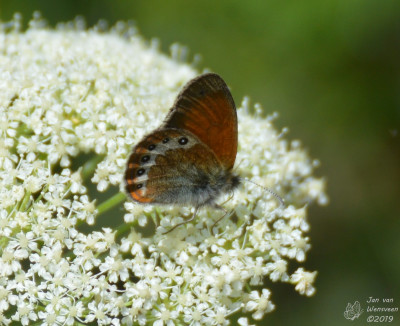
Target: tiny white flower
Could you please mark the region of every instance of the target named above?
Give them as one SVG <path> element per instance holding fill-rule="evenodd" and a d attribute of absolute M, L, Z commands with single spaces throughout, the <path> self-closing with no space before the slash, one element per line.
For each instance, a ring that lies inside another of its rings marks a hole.
<path fill-rule="evenodd" d="M 315 289 L 313 286 L 317 273 L 318 272 L 308 272 L 303 270 L 305 269 L 301 268 L 298 268 L 295 272 L 295 273 L 291 275 L 291 282 L 296 285 L 295 289 L 301 294 L 306 294 L 304 295 L 310 296 L 314 294 L 315 293 Z"/>
<path fill-rule="evenodd" d="M 269 312 L 273 310 L 275 306 L 273 305 L 269 299 L 270 293 L 270 291 L 266 289 L 263 289 L 261 295 L 260 294 L 260 293 L 256 291 L 252 291 L 249 295 L 249 300 L 246 305 L 246 309 L 249 311 L 254 311 L 252 315 L 252 317 L 256 320 L 258 320 L 262 318 L 264 314 Z"/>
<path fill-rule="evenodd" d="M 276 261 L 266 264 L 266 267 L 270 273 L 270 278 L 272 281 L 276 281 L 280 279 L 283 281 L 288 281 L 289 278 L 287 273 L 287 263 L 285 260 L 281 259 L 277 259 Z"/>
<path fill-rule="evenodd" d="M 167 309 L 164 304 L 162 304 L 155 309 L 154 309 L 152 313 L 158 320 L 153 323 L 154 326 L 164 326 L 164 325 L 168 326 L 172 326 L 176 325 L 174 322 L 178 315 L 178 312 L 174 310 Z"/>
<path fill-rule="evenodd" d="M 241 326 L 253 326 L 255 325 L 251 325 L 248 320 L 247 318 L 243 317 L 242 317 L 238 319 L 238 324 Z"/>

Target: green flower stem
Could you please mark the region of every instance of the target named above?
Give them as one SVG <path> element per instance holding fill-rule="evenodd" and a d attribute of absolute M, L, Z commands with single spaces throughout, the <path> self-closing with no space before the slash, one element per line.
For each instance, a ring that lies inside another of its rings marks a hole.
<path fill-rule="evenodd" d="M 27 209 L 29 202 L 31 194 L 32 193 L 28 191 L 25 195 L 22 204 L 21 202 L 20 211 L 25 211 Z"/>
<path fill-rule="evenodd" d="M 84 326 L 88 324 L 84 324 L 75 320 L 74 322 L 75 324 L 74 325 L 80 326 Z"/>
<path fill-rule="evenodd" d="M 82 179 L 85 180 L 91 176 L 92 176 L 99 162 L 100 162 L 104 159 L 104 155 L 95 155 L 92 159 L 88 160 L 83 166 L 81 173 Z"/>
<path fill-rule="evenodd" d="M 123 193 L 120 192 L 100 204 L 97 208 L 98 211 L 97 216 L 99 216 L 104 213 L 116 206 L 125 200 L 126 200 L 126 195 Z"/>
<path fill-rule="evenodd" d="M 45 193 L 48 191 L 49 185 L 46 185 L 41 191 L 40 196 L 39 194 L 38 199 L 37 197 L 35 201 L 36 203 L 40 202 L 40 201 Z"/>
<path fill-rule="evenodd" d="M 128 223 L 124 223 L 117 227 L 116 229 L 117 231 L 115 235 L 115 239 L 117 239 L 122 236 L 122 235 L 126 233 L 132 228 L 133 228 L 137 222 L 135 222 L 135 224 L 131 223 L 127 224 Z"/>
<path fill-rule="evenodd" d="M 9 241 L 9 238 L 4 236 L 2 237 L 0 237 L 0 253 L 2 253 L 4 248 L 6 247 Z"/>

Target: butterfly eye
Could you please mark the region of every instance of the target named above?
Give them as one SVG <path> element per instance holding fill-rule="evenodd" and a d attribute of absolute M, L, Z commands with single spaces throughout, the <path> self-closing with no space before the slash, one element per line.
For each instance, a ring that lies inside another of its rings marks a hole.
<path fill-rule="evenodd" d="M 170 139 L 167 137 L 165 138 L 164 138 L 162 142 L 165 144 L 165 143 L 169 142 Z"/>
<path fill-rule="evenodd" d="M 184 145 L 188 143 L 188 138 L 184 137 L 183 137 L 181 138 L 180 138 L 178 142 L 179 142 L 180 145 Z"/>
<path fill-rule="evenodd" d="M 136 174 L 139 176 L 143 175 L 145 171 L 146 170 L 142 168 L 138 170 Z"/>
<path fill-rule="evenodd" d="M 141 160 L 143 162 L 145 162 L 149 161 L 150 157 L 149 155 L 146 155 L 142 157 Z"/>
<path fill-rule="evenodd" d="M 155 144 L 152 144 L 148 146 L 148 150 L 152 151 L 153 150 L 157 147 L 156 146 Z"/>
<path fill-rule="evenodd" d="M 136 188 L 139 189 L 141 189 L 143 186 L 143 184 L 137 184 Z"/>

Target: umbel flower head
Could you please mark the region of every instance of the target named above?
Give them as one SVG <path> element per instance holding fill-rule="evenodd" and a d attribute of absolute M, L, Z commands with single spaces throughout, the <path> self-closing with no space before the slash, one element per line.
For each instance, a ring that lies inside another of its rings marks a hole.
<path fill-rule="evenodd" d="M 160 124 L 182 85 L 198 74 L 189 64 L 177 61 L 181 49 L 175 47 L 173 58 L 161 54 L 155 45 L 145 42 L 129 24 L 120 23 L 106 31 L 101 24 L 87 31 L 80 20 L 51 29 L 37 16 L 26 31 L 20 31 L 19 15 L 14 20 L 0 26 L 0 324 L 72 325 L 92 322 L 99 325 L 223 325 L 235 324 L 249 325 L 274 309 L 267 285 L 271 282 L 290 282 L 300 294 L 313 295 L 316 272 L 308 272 L 301 266 L 309 249 L 307 206 L 313 202 L 325 205 L 324 180 L 312 176 L 317 162 L 310 159 L 298 141 L 289 142 L 273 125 L 274 115 L 264 118 L 250 114 L 249 100 L 245 98 L 238 109 L 239 131 L 239 146 L 236 169 L 238 174 L 277 192 L 286 200 L 284 208 L 261 187 L 246 182 L 232 195 L 221 200 L 229 214 L 211 230 L 222 211 L 201 208 L 195 220 L 167 234 L 162 233 L 191 215 L 191 207 L 142 206 L 131 202 L 123 193 L 123 176 L 127 159 L 134 144 Z M 77 226 L 95 224 L 97 216 L 123 201 L 125 211 L 111 217 L 120 221 L 121 227 L 114 229 L 107 228 L 84 232 Z M 94 183 L 100 192 L 116 185 L 122 192 L 99 204 L 88 189 Z M 86 162 L 76 165 L 84 153 L 88 158 Z M 242 316 L 249 313 L 252 321 Z"/>

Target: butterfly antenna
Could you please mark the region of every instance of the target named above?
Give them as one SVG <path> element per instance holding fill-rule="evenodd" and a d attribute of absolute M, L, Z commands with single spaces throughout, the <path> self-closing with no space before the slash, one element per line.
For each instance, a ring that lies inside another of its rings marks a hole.
<path fill-rule="evenodd" d="M 280 207 L 283 208 L 285 205 L 283 198 L 281 197 L 276 193 L 270 189 L 260 185 L 261 184 L 256 183 L 253 181 L 246 178 L 244 178 L 244 180 L 253 184 L 263 189 L 275 197 L 280 203 Z"/>
<path fill-rule="evenodd" d="M 239 166 L 243 163 L 245 159 L 243 159 L 245 158 L 241 159 L 239 163 L 233 168 L 233 172 L 234 171 L 238 170 Z"/>

